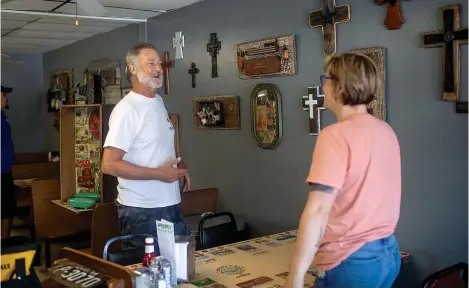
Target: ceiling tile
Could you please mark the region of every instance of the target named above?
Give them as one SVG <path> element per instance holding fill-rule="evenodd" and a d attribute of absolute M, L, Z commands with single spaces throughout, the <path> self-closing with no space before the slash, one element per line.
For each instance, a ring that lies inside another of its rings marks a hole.
<path fill-rule="evenodd" d="M 24 15 L 16 14 L 1 12 L 1 20 L 7 20 L 26 21 L 30 21 L 34 20 L 38 18 L 38 16 L 30 15 Z"/>
<path fill-rule="evenodd" d="M 84 39 L 90 37 L 94 35 L 94 33 L 78 33 L 62 32 L 58 32 L 50 33 L 50 31 L 46 31 L 28 30 L 19 29 L 19 30 L 14 31 L 7 36 L 15 37 L 28 38 L 51 39 L 74 40 L 79 40 Z"/>
<path fill-rule="evenodd" d="M 32 45 L 53 46 L 70 44 L 74 42 L 74 40 L 69 40 L 49 39 L 27 38 L 14 37 L 6 36 L 7 37 L 2 37 L 2 44 L 15 44 Z"/>
<path fill-rule="evenodd" d="M 50 11 L 51 10 L 61 4 L 61 3 L 56 2 L 52 1 L 34 0 L 15 0 L 13 1 L 5 3 L 7 4 L 2 4 L 2 9 L 26 10 Z"/>
<path fill-rule="evenodd" d="M 131 0 L 133 1 L 125 0 L 100 0 L 101 3 L 106 6 L 116 7 L 137 9 L 153 11 L 162 10 L 167 10 L 176 9 L 188 5 L 201 1 L 199 0 L 170 0 L 172 1 L 164 0 Z"/>
<path fill-rule="evenodd" d="M 22 29 L 27 30 L 35 30 L 55 32 L 58 31 L 63 32 L 67 32 L 88 33 L 88 34 L 95 33 L 102 33 L 107 32 L 114 29 L 110 27 L 88 26 L 62 25 L 35 22 L 27 25 Z"/>
<path fill-rule="evenodd" d="M 158 15 L 162 13 L 154 12 L 137 10 L 127 9 L 114 8 L 110 7 L 105 7 L 107 12 L 105 16 L 110 17 L 117 17 L 134 18 L 145 19 L 153 17 Z M 61 12 L 65 13 L 74 14 L 76 13 L 76 4 L 67 4 L 56 10 L 57 12 Z M 78 14 L 86 15 L 79 7 Z"/>
<path fill-rule="evenodd" d="M 106 21 L 102 20 L 86 19 L 79 19 L 79 27 L 80 25 L 91 26 L 96 26 L 107 27 L 116 28 L 124 26 L 129 24 L 129 22 Z M 75 25 L 75 18 L 61 17 L 54 17 L 50 16 L 52 17 L 43 17 L 39 20 L 36 22 L 43 23 L 55 23 L 62 24 Z"/>
<path fill-rule="evenodd" d="M 28 23 L 28 22 L 23 21 L 9 20 L 3 20 L 2 18 L 1 24 L 1 28 L 4 29 L 14 29 L 22 26 Z"/>

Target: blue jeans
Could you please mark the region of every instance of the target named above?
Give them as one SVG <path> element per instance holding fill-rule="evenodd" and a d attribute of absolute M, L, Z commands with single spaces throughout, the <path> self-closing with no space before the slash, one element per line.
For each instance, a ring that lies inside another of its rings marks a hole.
<path fill-rule="evenodd" d="M 189 236 L 190 233 L 183 221 L 183 217 L 180 208 L 180 203 L 172 206 L 155 208 L 145 208 L 125 206 L 116 201 L 116 205 L 118 210 L 118 215 L 121 232 L 122 235 L 139 234 L 150 234 L 157 237 L 156 220 L 160 221 L 163 219 L 173 223 L 175 235 Z M 135 239 L 123 241 L 122 242 L 123 249 L 125 249 L 142 246 L 144 245 L 144 237 L 136 237 Z M 155 243 L 155 252 L 159 252 L 157 243 Z"/>
<path fill-rule="evenodd" d="M 365 243 L 362 247 L 355 252 L 333 269 L 326 271 L 323 279 L 317 279 L 314 288 L 388 288 L 392 286 L 399 273 L 400 269 L 401 261 L 398 243 L 394 234 L 378 240 Z"/>

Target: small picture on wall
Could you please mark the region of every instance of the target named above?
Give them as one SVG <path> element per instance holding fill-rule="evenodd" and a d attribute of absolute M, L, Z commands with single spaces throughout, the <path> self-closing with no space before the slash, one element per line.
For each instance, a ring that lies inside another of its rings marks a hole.
<path fill-rule="evenodd" d="M 199 102 L 199 104 L 197 116 L 202 126 L 222 126 L 224 123 L 224 114 L 223 103 L 218 101 L 212 102 Z"/>
<path fill-rule="evenodd" d="M 129 88 L 122 88 L 122 98 L 124 98 L 131 90 L 132 92 L 132 87 L 127 87 Z"/>

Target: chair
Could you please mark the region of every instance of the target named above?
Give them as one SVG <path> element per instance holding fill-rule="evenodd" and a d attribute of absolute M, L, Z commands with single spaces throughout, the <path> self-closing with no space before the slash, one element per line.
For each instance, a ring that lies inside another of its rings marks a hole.
<path fill-rule="evenodd" d="M 213 213 L 206 215 L 200 220 L 199 225 L 199 233 L 200 243 L 201 249 L 206 249 L 214 247 L 228 244 L 236 242 L 238 238 L 238 233 L 237 226 L 235 218 L 233 214 L 229 212 L 222 212 L 218 213 Z M 224 216 L 228 216 L 231 220 L 228 222 L 222 222 L 219 224 L 212 220 L 223 217 Z M 217 223 L 214 225 L 209 225 L 205 226 L 206 222 L 209 221 Z"/>
<path fill-rule="evenodd" d="M 468 288 L 468 264 L 461 262 L 456 264 L 432 274 L 426 278 L 423 282 L 423 288 L 449 288 L 447 287 L 456 288 Z"/>
<path fill-rule="evenodd" d="M 118 236 L 111 239 L 107 241 L 104 247 L 103 252 L 103 259 L 121 265 L 126 266 L 141 262 L 143 258 L 145 251 L 145 247 L 138 247 L 122 250 L 112 252 L 108 251 L 110 245 L 117 241 L 128 240 L 133 238 L 142 237 L 153 237 L 155 246 L 157 246 L 158 240 L 155 236 L 148 234 L 136 234 L 134 235 L 128 235 Z M 159 251 L 155 248 L 155 256 L 159 256 Z"/>
<path fill-rule="evenodd" d="M 92 222 L 91 241 L 91 255 L 98 257 L 102 257 L 104 247 L 108 240 L 115 237 L 120 236 L 120 232 L 118 218 L 118 213 L 116 205 L 113 201 L 108 203 L 104 203 L 97 205 L 93 212 Z M 113 247 L 107 249 L 114 251 Z"/>

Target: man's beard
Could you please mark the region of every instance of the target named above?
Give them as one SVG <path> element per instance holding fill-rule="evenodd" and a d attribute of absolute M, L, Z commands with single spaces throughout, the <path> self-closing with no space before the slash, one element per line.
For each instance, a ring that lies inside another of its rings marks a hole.
<path fill-rule="evenodd" d="M 8 109 L 9 109 L 9 105 L 8 104 L 3 108 Z"/>
<path fill-rule="evenodd" d="M 152 89 L 157 89 L 161 87 L 162 86 L 162 82 L 161 78 L 155 78 L 150 75 L 142 75 L 142 73 L 138 72 L 137 73 L 137 78 L 140 83 L 145 85 Z"/>

